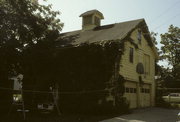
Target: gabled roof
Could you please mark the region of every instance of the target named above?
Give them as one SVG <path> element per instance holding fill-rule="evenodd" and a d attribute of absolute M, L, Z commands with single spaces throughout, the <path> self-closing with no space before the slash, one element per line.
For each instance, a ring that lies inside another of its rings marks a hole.
<path fill-rule="evenodd" d="M 139 20 L 125 21 L 127 22 L 118 23 L 107 25 L 97 27 L 91 30 L 80 30 L 64 33 L 61 34 L 57 41 L 58 45 L 60 45 L 56 47 L 62 47 L 69 46 L 76 47 L 85 43 L 91 44 L 94 43 L 98 44 L 99 43 L 103 43 L 107 41 L 114 41 L 116 40 L 121 41 L 125 39 L 126 38 L 128 38 L 131 33 L 132 32 L 136 29 L 140 27 L 143 33 L 143 34 L 149 45 L 152 49 L 156 56 L 157 59 L 158 57 L 158 55 L 154 45 L 151 39 L 151 37 L 148 28 L 144 19 L 137 19 Z"/>
<path fill-rule="evenodd" d="M 112 24 L 108 25 L 102 26 L 97 27 L 91 30 L 87 30 L 83 31 L 84 30 L 79 30 L 71 32 L 63 33 L 61 34 L 59 39 L 62 40 L 64 40 L 60 43 L 66 46 L 67 45 L 79 45 L 85 43 L 98 43 L 103 41 L 116 40 L 121 40 L 123 39 L 135 29 L 138 27 L 142 26 L 143 29 L 144 27 L 147 32 L 148 30 L 146 24 L 144 20 L 145 19 L 140 19 L 136 20 L 130 21 L 125 22 Z"/>

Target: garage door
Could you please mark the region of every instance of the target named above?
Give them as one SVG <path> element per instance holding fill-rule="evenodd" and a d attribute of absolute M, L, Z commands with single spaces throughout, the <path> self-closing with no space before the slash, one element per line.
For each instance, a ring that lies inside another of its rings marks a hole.
<path fill-rule="evenodd" d="M 149 84 L 146 84 L 142 86 L 140 90 L 140 106 L 143 107 L 147 107 L 151 106 L 151 94 L 150 90 L 151 88 Z"/>
<path fill-rule="evenodd" d="M 136 83 L 130 82 L 125 82 L 125 90 L 124 97 L 126 97 L 130 104 L 130 108 L 137 108 L 137 92 Z"/>

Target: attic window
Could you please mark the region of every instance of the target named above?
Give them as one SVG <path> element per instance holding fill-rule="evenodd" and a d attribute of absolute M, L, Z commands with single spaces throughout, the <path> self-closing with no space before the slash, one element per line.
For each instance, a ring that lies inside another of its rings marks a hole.
<path fill-rule="evenodd" d="M 132 64 L 133 62 L 134 49 L 130 47 L 129 58 L 129 60 Z"/>
<path fill-rule="evenodd" d="M 90 15 L 91 16 L 87 16 L 83 17 L 83 25 L 87 25 L 92 24 L 92 16 Z"/>
<path fill-rule="evenodd" d="M 95 25 L 100 26 L 100 19 L 99 18 L 95 16 L 94 23 L 95 21 Z"/>
<path fill-rule="evenodd" d="M 142 34 L 141 30 L 138 30 L 138 33 L 137 38 L 140 45 L 141 43 Z"/>

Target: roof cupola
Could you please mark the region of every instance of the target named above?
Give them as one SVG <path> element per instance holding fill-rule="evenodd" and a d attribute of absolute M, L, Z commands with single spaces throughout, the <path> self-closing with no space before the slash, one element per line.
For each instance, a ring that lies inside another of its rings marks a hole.
<path fill-rule="evenodd" d="M 82 16 L 82 30 L 88 30 L 92 29 L 101 25 L 101 19 L 104 19 L 104 17 L 102 13 L 97 10 L 92 10 L 88 11 L 80 15 L 81 18 Z"/>

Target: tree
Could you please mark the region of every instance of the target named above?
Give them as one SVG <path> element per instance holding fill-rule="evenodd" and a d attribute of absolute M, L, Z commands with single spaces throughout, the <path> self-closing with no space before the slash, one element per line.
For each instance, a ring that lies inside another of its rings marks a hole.
<path fill-rule="evenodd" d="M 59 31 L 60 31 L 62 27 L 62 23 L 59 22 L 61 21 L 55 17 L 60 13 L 58 12 L 51 11 L 51 7 L 50 5 L 48 6 L 40 5 L 36 2 L 32 2 L 31 0 L 0 0 L 0 34 L 1 32 L 0 39 L 0 53 L 3 58 L 1 61 L 1 65 L 4 61 L 4 65 L 6 62 L 10 67 L 9 63 L 15 65 L 18 61 L 18 54 L 21 54 L 22 52 L 30 47 L 34 46 L 36 43 L 40 43 L 45 41 L 54 40 L 58 37 Z"/>
<path fill-rule="evenodd" d="M 157 46 L 158 43 L 156 38 L 158 34 L 159 33 L 153 32 L 151 32 L 150 35 L 151 35 L 151 39 L 155 46 L 156 50 L 158 54 L 158 57 L 161 53 L 161 52 Z M 158 63 L 158 62 L 160 59 L 159 57 L 156 61 L 155 59 L 155 75 L 159 75 L 161 71 L 161 67 Z"/>
<path fill-rule="evenodd" d="M 169 64 L 170 67 L 167 68 L 166 76 L 163 78 L 166 83 L 165 83 L 167 87 L 180 87 L 180 55 L 180 28 L 172 25 L 171 24 L 167 33 L 161 34 L 161 42 L 162 46 L 161 48 L 162 52 L 161 56 L 162 60 L 166 60 Z M 171 66 L 173 68 L 170 68 Z"/>
<path fill-rule="evenodd" d="M 1 69 L 7 70 L 7 72 L 13 72 L 9 70 L 12 70 L 18 72 L 20 67 L 20 63 L 22 62 L 22 58 L 23 54 L 26 54 L 26 51 L 33 48 L 38 45 L 40 46 L 38 48 L 42 47 L 42 45 L 47 48 L 52 46 L 54 42 L 58 37 L 63 25 L 57 17 L 56 17 L 59 13 L 59 12 L 51 10 L 51 5 L 46 6 L 38 4 L 38 2 L 35 2 L 31 0 L 0 0 L 0 34 L 1 32 L 0 39 L 0 56 L 3 57 L 0 61 L 0 65 Z"/>
<path fill-rule="evenodd" d="M 33 0 L 0 0 L 0 56 L 0 87 L 10 87 L 10 82 L 8 82 L 9 78 L 13 75 L 18 75 L 16 74 L 21 73 L 30 72 L 26 70 L 31 69 L 32 61 L 34 57 L 38 57 L 37 53 L 31 53 L 36 51 L 43 52 L 46 48 L 46 52 L 50 53 L 50 49 L 54 46 L 54 42 L 58 37 L 63 25 L 57 17 L 60 13 L 57 11 L 51 11 L 51 5 L 45 6 L 46 5 L 41 5 Z M 31 62 L 31 65 L 27 66 L 27 62 Z M 40 53 L 39 54 L 40 57 Z"/>

